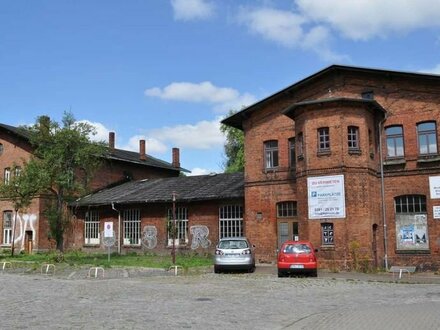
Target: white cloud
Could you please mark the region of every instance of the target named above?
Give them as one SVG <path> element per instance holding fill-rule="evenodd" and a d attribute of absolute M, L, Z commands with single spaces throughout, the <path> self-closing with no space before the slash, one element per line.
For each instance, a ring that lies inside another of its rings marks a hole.
<path fill-rule="evenodd" d="M 174 18 L 177 20 L 189 21 L 190 20 L 206 19 L 212 16 L 214 12 L 214 6 L 212 3 L 205 0 L 171 0 L 171 4 L 173 8 L 174 14 Z"/>
<path fill-rule="evenodd" d="M 440 6 L 438 0 L 366 0 L 346 1 L 334 0 L 336 1 L 322 0 L 297 0 L 296 2 L 301 16 L 316 24 L 325 24 L 340 32 L 345 36 L 354 40 L 366 40 L 376 37 L 385 37 L 392 33 L 405 33 L 417 29 L 436 26 L 440 26 Z"/>
<path fill-rule="evenodd" d="M 196 167 L 196 168 L 191 169 L 191 173 L 187 173 L 188 176 L 205 175 L 210 174 L 215 172 L 207 169 L 205 169 Z"/>
<path fill-rule="evenodd" d="M 145 136 L 146 135 L 137 135 L 130 137 L 129 142 L 124 145 L 120 148 L 124 150 L 128 150 L 132 151 L 139 152 L 140 148 L 140 144 L 139 141 L 141 140 L 145 140 L 146 142 L 146 154 L 159 153 L 165 153 L 168 149 L 168 147 L 164 143 L 157 139 Z"/>
<path fill-rule="evenodd" d="M 313 51 L 325 60 L 333 62 L 342 60 L 348 58 L 346 56 L 337 54 L 330 49 L 329 39 L 331 41 L 331 34 L 327 27 L 320 25 L 311 25 L 309 20 L 303 15 L 289 11 L 270 8 L 248 8 L 242 7 L 238 15 L 238 21 L 247 26 L 251 32 L 261 36 L 265 39 L 271 41 L 288 48 L 295 48 Z"/>
<path fill-rule="evenodd" d="M 218 112 L 226 112 L 232 109 L 240 109 L 244 106 L 250 105 L 256 102 L 256 98 L 250 93 L 241 94 L 235 89 L 227 87 L 218 87 L 208 81 L 199 83 L 181 82 L 174 82 L 163 88 L 156 87 L 145 90 L 145 95 L 152 97 L 156 97 L 167 100 L 192 102 L 199 103 L 214 104 L 214 110 Z"/>
<path fill-rule="evenodd" d="M 438 64 L 432 68 L 419 70 L 419 72 L 423 73 L 427 73 L 436 74 L 440 75 L 440 64 Z"/>
<path fill-rule="evenodd" d="M 96 134 L 94 135 L 89 136 L 89 138 L 93 141 L 108 141 L 109 134 L 110 130 L 105 127 L 102 123 L 97 122 L 93 122 L 86 120 L 80 120 L 79 123 L 84 123 L 88 124 L 92 126 L 96 129 Z"/>
<path fill-rule="evenodd" d="M 172 127 L 165 127 L 149 131 L 148 135 L 164 143 L 168 142 L 177 147 L 182 147 L 194 149 L 209 149 L 215 147 L 221 146 L 225 143 L 225 138 L 223 134 L 220 130 L 220 121 L 218 118 L 212 121 L 201 121 L 193 125 L 191 124 L 179 125 Z"/>

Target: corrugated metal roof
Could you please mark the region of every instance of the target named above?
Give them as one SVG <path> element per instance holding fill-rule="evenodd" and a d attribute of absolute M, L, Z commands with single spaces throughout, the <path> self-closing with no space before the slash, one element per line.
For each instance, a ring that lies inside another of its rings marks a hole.
<path fill-rule="evenodd" d="M 176 195 L 176 199 L 180 202 L 184 202 L 238 198 L 244 198 L 244 177 L 243 173 L 234 173 L 228 174 L 219 174 L 196 176 L 150 179 L 129 182 L 112 188 L 106 189 L 79 199 L 70 206 L 90 206 L 118 204 L 147 203 L 152 203 L 171 202 L 174 192 Z"/>

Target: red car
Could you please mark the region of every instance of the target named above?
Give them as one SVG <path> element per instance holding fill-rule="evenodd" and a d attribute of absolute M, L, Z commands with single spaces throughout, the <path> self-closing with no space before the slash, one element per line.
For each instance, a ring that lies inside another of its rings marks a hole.
<path fill-rule="evenodd" d="M 277 261 L 278 277 L 282 277 L 289 274 L 309 274 L 315 278 L 317 275 L 317 269 L 318 265 L 315 253 L 317 251 L 309 241 L 285 241 L 282 245 L 279 251 Z"/>

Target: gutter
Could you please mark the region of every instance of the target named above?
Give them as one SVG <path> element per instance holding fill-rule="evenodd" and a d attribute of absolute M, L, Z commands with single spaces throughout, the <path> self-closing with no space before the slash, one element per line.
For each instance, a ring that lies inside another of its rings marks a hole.
<path fill-rule="evenodd" d="M 382 145 L 382 137 L 383 125 L 387 118 L 387 113 L 385 116 L 379 123 L 379 143 L 380 163 L 380 167 L 381 189 L 381 196 L 382 210 L 383 230 L 384 258 L 384 266 L 387 271 L 388 269 L 388 250 L 387 246 L 388 242 L 387 235 L 387 226 L 386 213 L 385 196 L 384 175 L 384 171 Z"/>

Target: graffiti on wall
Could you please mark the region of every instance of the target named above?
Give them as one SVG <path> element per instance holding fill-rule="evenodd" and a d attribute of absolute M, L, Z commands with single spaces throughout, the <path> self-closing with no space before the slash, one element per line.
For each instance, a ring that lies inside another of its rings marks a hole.
<path fill-rule="evenodd" d="M 143 229 L 142 242 L 143 246 L 144 246 L 148 249 L 154 249 L 157 245 L 157 229 L 155 226 L 151 225 L 146 225 Z"/>
<path fill-rule="evenodd" d="M 26 232 L 28 231 L 32 231 L 32 242 L 36 241 L 35 240 L 35 227 L 37 220 L 37 214 L 27 214 L 29 213 L 23 214 L 17 213 L 16 218 L 16 223 L 14 245 L 16 250 L 22 251 L 25 250 Z"/>
<path fill-rule="evenodd" d="M 193 250 L 198 248 L 200 246 L 203 248 L 207 248 L 211 245 L 211 241 L 208 238 L 209 234 L 209 230 L 207 226 L 201 225 L 190 226 L 190 231 L 193 236 L 192 241 L 191 247 Z"/>

